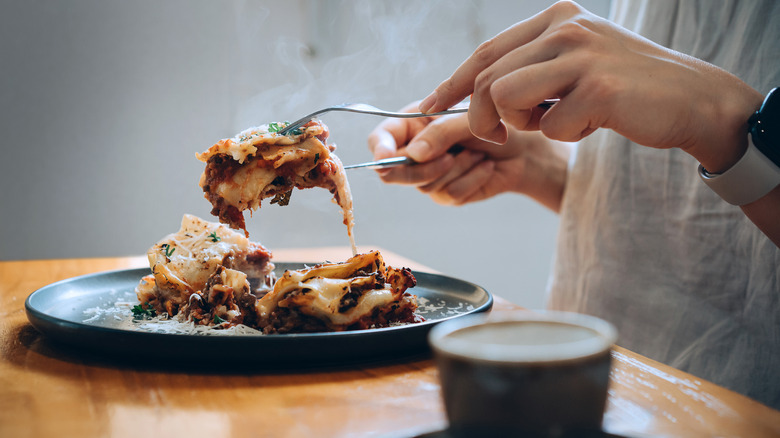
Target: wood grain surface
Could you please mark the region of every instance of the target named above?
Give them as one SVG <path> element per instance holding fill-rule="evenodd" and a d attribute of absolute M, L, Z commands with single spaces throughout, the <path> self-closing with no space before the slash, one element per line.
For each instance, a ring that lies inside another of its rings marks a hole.
<path fill-rule="evenodd" d="M 388 362 L 303 370 L 252 371 L 243 366 L 240 372 L 145 368 L 110 361 L 50 342 L 29 324 L 24 311 L 24 300 L 34 290 L 56 281 L 88 273 L 147 266 L 146 257 L 0 262 L 0 437 L 268 437 L 411 437 L 446 427 L 436 368 L 429 357 L 421 356 Z M 706 381 L 618 347 L 614 351 L 610 395 L 603 425 L 607 432 L 627 436 L 701 436 L 780 437 L 780 412 Z M 347 247 L 286 249 L 273 251 L 275 261 L 317 262 L 345 260 L 350 254 Z M 389 264 L 424 271 L 428 268 L 393 253 L 381 251 Z M 494 311 L 519 311 L 519 307 L 496 296 Z M 203 360 L 215 360 L 206 351 Z"/>

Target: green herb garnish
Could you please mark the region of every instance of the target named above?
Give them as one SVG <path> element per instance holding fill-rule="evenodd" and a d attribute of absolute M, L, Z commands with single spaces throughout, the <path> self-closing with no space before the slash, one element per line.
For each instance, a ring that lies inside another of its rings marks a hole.
<path fill-rule="evenodd" d="M 161 247 L 166 256 L 166 257 L 170 258 L 174 251 L 175 251 L 175 247 L 166 243 L 167 244 L 162 244 Z"/>
<path fill-rule="evenodd" d="M 221 237 L 217 236 L 216 233 L 217 232 L 213 232 L 207 236 L 210 237 L 212 242 L 217 242 L 221 240 Z"/>
<path fill-rule="evenodd" d="M 239 141 L 242 142 L 248 141 L 249 140 L 261 134 L 257 132 L 253 132 L 255 133 L 252 133 L 239 137 Z"/>
<path fill-rule="evenodd" d="M 277 133 L 282 130 L 290 124 L 289 120 L 284 122 L 273 122 L 269 124 L 268 133 Z M 304 132 L 302 128 L 298 127 L 299 128 L 292 129 L 287 135 L 300 135 Z"/>
<path fill-rule="evenodd" d="M 319 160 L 320 154 L 318 153 L 316 153 L 315 156 L 314 164 L 317 164 Z"/>
<path fill-rule="evenodd" d="M 217 315 L 215 313 L 213 320 L 214 323 L 216 324 L 220 324 L 225 322 L 225 320 L 221 318 Z"/>
<path fill-rule="evenodd" d="M 136 305 L 131 309 L 134 316 L 134 318 L 150 318 L 156 316 L 156 311 L 151 305 L 147 303 L 146 309 L 143 304 Z"/>

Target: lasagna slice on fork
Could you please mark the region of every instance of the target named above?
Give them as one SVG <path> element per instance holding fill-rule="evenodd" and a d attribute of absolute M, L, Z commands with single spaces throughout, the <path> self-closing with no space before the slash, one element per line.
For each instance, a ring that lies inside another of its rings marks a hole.
<path fill-rule="evenodd" d="M 220 221 L 236 229 L 242 229 L 248 236 L 243 211 L 259 209 L 262 199 L 271 198 L 271 203 L 286 205 L 294 188 L 302 189 L 316 187 L 325 188 L 333 194 L 335 202 L 341 207 L 354 255 L 356 251 L 353 234 L 354 223 L 352 197 L 342 163 L 334 153 L 335 146 L 325 144 L 329 133 L 326 126 L 318 121 L 312 121 L 287 135 L 280 135 L 276 133 L 286 125 L 273 123 L 245 130 L 234 137 L 221 140 L 204 152 L 197 155 L 198 159 L 206 163 L 206 167 L 200 179 L 200 185 L 213 208 L 212 212 Z"/>

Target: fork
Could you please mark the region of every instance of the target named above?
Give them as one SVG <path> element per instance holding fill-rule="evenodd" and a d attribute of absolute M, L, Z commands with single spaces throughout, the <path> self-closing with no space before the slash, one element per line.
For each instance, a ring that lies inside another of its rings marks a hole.
<path fill-rule="evenodd" d="M 381 169 L 390 168 L 403 165 L 414 165 L 418 163 L 411 158 L 406 156 L 397 156 L 374 161 L 342 166 L 346 169 L 355 169 L 359 168 L 372 169 Z M 462 145 L 457 144 L 450 147 L 446 152 L 455 155 L 456 155 L 465 149 Z"/>
<path fill-rule="evenodd" d="M 416 162 L 410 158 L 405 156 L 396 156 L 398 157 L 393 157 L 382 159 L 375 161 L 361 163 L 357 164 L 347 165 L 343 166 L 345 170 L 348 169 L 355 169 L 359 168 L 372 169 L 378 169 L 389 168 L 409 164 L 416 164 Z"/>
<path fill-rule="evenodd" d="M 369 114 L 387 117 L 402 118 L 411 118 L 435 116 L 458 113 L 463 113 L 468 111 L 468 106 L 464 107 L 456 107 L 443 111 L 429 114 L 418 112 L 414 113 L 386 111 L 370 105 L 362 103 L 347 103 L 339 105 L 333 106 L 316 111 L 288 125 L 277 133 L 280 135 L 286 135 L 293 130 L 298 128 L 319 115 L 333 111 L 342 111 Z M 547 99 L 538 105 L 539 107 L 548 108 L 555 104 L 560 99 Z"/>

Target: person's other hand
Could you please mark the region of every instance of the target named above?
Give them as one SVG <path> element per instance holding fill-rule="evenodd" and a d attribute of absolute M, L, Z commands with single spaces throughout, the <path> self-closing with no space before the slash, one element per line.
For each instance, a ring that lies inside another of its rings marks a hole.
<path fill-rule="evenodd" d="M 693 155 L 711 172 L 721 171 L 737 161 L 746 147 L 747 118 L 761 104 L 762 96 L 733 75 L 712 65 L 653 43 L 589 12 L 573 2 L 559 2 L 528 20 L 518 23 L 480 46 L 458 69 L 421 103 L 420 109 L 425 112 L 434 112 L 446 109 L 471 94 L 469 117 L 470 130 L 478 137 L 496 143 L 507 142 L 508 132 L 502 121 L 520 130 L 541 130 L 547 137 L 564 141 L 577 141 L 600 127 L 611 129 L 642 145 L 660 148 L 680 147 Z M 543 99 L 559 97 L 561 101 L 547 111 L 536 107 Z"/>
<path fill-rule="evenodd" d="M 470 131 L 466 114 L 406 119 L 386 119 L 368 136 L 369 147 L 376 160 L 401 155 L 410 156 L 417 164 L 381 170 L 379 174 L 384 182 L 413 185 L 431 197 L 435 202 L 445 205 L 460 205 L 485 199 L 504 192 L 516 192 L 526 194 L 557 211 L 565 175 L 565 165 L 568 155 L 568 148 L 562 148 L 558 145 L 551 146 L 548 140 L 537 134 L 513 131 L 510 140 L 503 146 L 477 139 Z M 551 169 L 554 160 L 549 160 L 550 155 L 560 158 L 557 168 L 562 174 Z M 401 111 L 414 111 L 418 106 L 417 102 L 406 107 Z M 554 178 L 559 187 L 552 183 Z"/>

